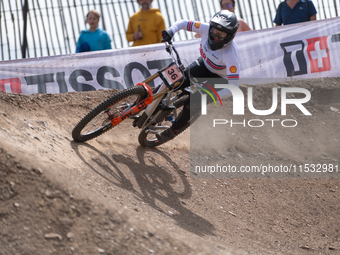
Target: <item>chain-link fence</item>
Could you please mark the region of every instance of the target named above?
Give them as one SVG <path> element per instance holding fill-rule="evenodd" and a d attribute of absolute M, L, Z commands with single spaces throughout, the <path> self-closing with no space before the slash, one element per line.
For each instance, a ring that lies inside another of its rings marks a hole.
<path fill-rule="evenodd" d="M 118 48 L 129 47 L 125 34 L 130 16 L 137 11 L 139 7 L 136 0 L 0 0 L 0 60 L 6 60 L 56 55 L 75 53 L 76 47 L 76 42 L 81 31 L 86 28 L 85 17 L 89 10 L 96 9 L 101 13 L 102 17 L 99 26 L 108 32 L 112 40 L 112 48 Z M 203 21 L 209 21 L 210 17 L 220 9 L 219 0 L 153 0 L 152 8 L 159 8 L 164 16 L 167 28 L 176 21 L 182 18 Z M 277 7 L 281 0 L 236 0 L 235 14 L 242 18 L 249 24 L 252 29 L 261 29 L 273 27 L 273 21 Z M 340 12 L 339 0 L 312 0 L 318 12 L 317 19 L 337 17 Z M 193 34 L 182 31 L 175 36 L 175 40 L 185 40 L 193 38 Z"/>

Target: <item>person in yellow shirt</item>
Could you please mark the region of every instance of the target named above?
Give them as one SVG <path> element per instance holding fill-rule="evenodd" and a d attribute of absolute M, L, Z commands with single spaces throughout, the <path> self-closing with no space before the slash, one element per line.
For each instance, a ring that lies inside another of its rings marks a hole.
<path fill-rule="evenodd" d="M 130 17 L 128 27 L 126 33 L 126 38 L 128 42 L 133 42 L 132 46 L 138 46 L 157 43 L 160 43 L 162 38 L 162 31 L 166 29 L 164 19 L 159 9 L 151 8 L 151 4 L 154 0 L 136 0 L 141 7 L 139 11 L 135 13 Z"/>

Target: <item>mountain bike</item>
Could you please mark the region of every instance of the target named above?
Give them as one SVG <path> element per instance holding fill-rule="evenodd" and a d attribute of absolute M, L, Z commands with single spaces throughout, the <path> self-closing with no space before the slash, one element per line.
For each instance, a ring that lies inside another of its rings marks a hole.
<path fill-rule="evenodd" d="M 106 132 L 116 126 L 121 122 L 127 119 L 133 119 L 133 126 L 141 129 L 138 139 L 141 146 L 146 147 L 155 147 L 164 143 L 157 139 L 156 134 L 170 127 L 181 111 L 185 101 L 191 93 L 195 92 L 195 86 L 201 86 L 193 83 L 193 85 L 185 88 L 180 88 L 184 81 L 191 78 L 183 65 L 178 53 L 172 42 L 165 42 L 165 49 L 173 59 L 171 63 L 133 87 L 120 91 L 99 105 L 88 113 L 74 128 L 72 132 L 72 137 L 75 142 L 84 142 L 92 139 Z M 153 89 L 147 85 L 149 83 L 160 76 L 162 81 L 161 85 Z M 190 126 L 190 122 L 179 130 L 176 135 L 181 133 Z"/>

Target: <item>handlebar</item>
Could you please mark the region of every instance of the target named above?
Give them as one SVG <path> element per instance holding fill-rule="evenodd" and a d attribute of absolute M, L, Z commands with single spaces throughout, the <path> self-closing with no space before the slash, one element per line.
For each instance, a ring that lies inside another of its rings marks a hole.
<path fill-rule="evenodd" d="M 176 57 L 175 61 L 176 61 L 178 65 L 184 73 L 185 69 L 185 68 L 182 63 L 178 52 L 171 41 L 168 42 L 164 41 L 164 42 L 166 46 L 166 51 L 171 55 L 173 51 L 175 53 Z"/>

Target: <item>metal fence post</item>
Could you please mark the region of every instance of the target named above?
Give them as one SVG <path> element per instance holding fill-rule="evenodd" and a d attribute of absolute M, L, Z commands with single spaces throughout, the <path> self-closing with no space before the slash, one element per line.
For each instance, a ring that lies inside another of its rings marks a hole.
<path fill-rule="evenodd" d="M 23 18 L 24 22 L 23 35 L 22 51 L 22 58 L 26 58 L 27 41 L 27 23 L 28 7 L 28 0 L 25 0 L 23 8 Z"/>

